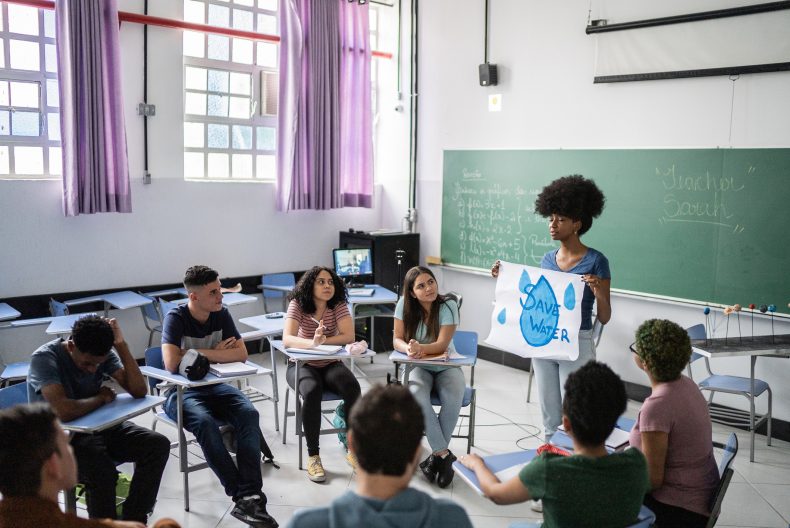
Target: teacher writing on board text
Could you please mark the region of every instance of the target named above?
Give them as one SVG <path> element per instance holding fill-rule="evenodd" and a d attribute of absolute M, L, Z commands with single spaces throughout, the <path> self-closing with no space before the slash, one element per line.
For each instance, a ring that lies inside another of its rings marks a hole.
<path fill-rule="evenodd" d="M 595 357 L 592 315 L 593 304 L 597 303 L 597 319 L 605 325 L 611 318 L 610 289 L 611 277 L 607 258 L 600 252 L 583 244 L 579 238 L 591 228 L 594 217 L 601 215 L 606 198 L 594 182 L 578 174 L 557 179 L 542 189 L 535 202 L 535 212 L 549 219 L 549 233 L 553 240 L 560 242 L 560 247 L 545 254 L 540 268 L 569 273 L 580 274 L 585 284 L 581 308 L 581 324 L 578 338 L 579 348 L 578 358 L 574 361 L 533 358 L 534 371 L 537 378 L 545 437 L 547 442 L 556 431 L 562 420 L 562 401 L 564 384 L 569 375 Z M 500 262 L 496 261 L 491 270 L 492 277 L 498 277 Z"/>

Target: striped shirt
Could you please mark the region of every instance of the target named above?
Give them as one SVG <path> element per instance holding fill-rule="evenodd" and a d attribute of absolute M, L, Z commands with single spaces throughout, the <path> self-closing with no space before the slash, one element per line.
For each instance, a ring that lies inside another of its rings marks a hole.
<path fill-rule="evenodd" d="M 312 340 L 318 327 L 318 323 L 314 318 L 315 314 L 306 314 L 296 300 L 290 301 L 286 315 L 286 319 L 294 319 L 298 324 L 298 328 L 297 337 L 305 339 Z M 347 304 L 342 303 L 332 308 L 327 307 L 321 317 L 324 327 L 324 335 L 328 337 L 333 337 L 339 334 L 338 322 L 346 317 L 350 317 L 350 313 Z M 335 361 L 340 361 L 337 359 L 331 360 L 322 360 L 308 361 L 307 364 L 314 367 L 323 367 Z"/>

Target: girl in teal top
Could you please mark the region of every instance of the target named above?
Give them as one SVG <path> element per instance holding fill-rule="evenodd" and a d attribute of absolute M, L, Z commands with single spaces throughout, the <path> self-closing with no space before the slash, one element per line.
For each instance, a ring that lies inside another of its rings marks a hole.
<path fill-rule="evenodd" d="M 438 285 L 432 272 L 425 267 L 417 266 L 410 269 L 405 276 L 402 296 L 396 307 L 394 326 L 394 349 L 414 359 L 422 359 L 446 355 L 455 351 L 452 340 L 459 319 L 457 303 L 453 300 L 438 294 Z M 419 467 L 431 483 L 436 479 L 439 486 L 443 488 L 450 484 L 454 475 L 452 464 L 456 459 L 448 447 L 459 416 L 465 389 L 464 375 L 458 367 L 426 366 L 411 366 L 409 373 L 409 385 L 423 412 L 426 436 L 433 452 Z M 442 404 L 438 418 L 431 404 L 431 392 L 437 393 Z"/>

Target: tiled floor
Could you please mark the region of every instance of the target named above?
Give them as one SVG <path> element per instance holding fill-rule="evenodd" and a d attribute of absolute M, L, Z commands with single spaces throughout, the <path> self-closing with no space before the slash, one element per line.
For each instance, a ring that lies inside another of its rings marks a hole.
<path fill-rule="evenodd" d="M 739 435 L 740 451 L 734 463 L 735 475 L 726 496 L 722 513 L 717 526 L 740 527 L 787 527 L 790 522 L 790 443 L 775 440 L 773 446 L 767 448 L 764 437 L 758 437 L 755 463 L 748 462 L 749 436 L 741 431 Z M 256 404 L 261 413 L 261 425 L 281 469 L 264 466 L 264 490 L 268 497 L 270 512 L 283 527 L 298 508 L 326 504 L 354 485 L 354 476 L 344 460 L 342 448 L 334 436 L 321 436 L 322 459 L 329 478 L 322 484 L 311 483 L 297 465 L 297 439 L 293 434 L 293 422 L 289 421 L 288 444 L 283 446 L 281 435 L 273 430 L 273 406 L 266 401 Z M 537 447 L 541 442 L 539 438 L 540 409 L 536 402 L 526 403 L 526 373 L 480 360 L 475 372 L 478 401 L 475 451 L 484 455 Z M 231 501 L 224 494 L 219 482 L 209 469 L 190 474 L 190 513 L 183 510 L 182 478 L 175 458 L 171 458 L 166 469 L 153 518 L 173 517 L 186 528 L 239 527 L 244 525 L 230 516 Z M 465 507 L 476 527 L 503 527 L 516 520 L 539 520 L 540 516 L 524 505 L 498 506 L 479 496 L 458 478 L 445 491 L 428 484 L 417 474 L 412 481 L 412 485 L 433 495 L 453 499 Z M 371 383 L 382 382 L 392 367 L 385 354 L 378 354 L 373 365 L 363 361 L 361 368 L 368 377 L 362 380 L 363 392 Z M 723 442 L 732 429 L 714 424 L 714 438 Z M 451 447 L 455 453 L 464 453 L 466 440 L 454 440 Z M 278 363 L 280 388 L 285 388 L 284 365 Z M 269 367 L 269 355 L 251 357 L 261 365 Z M 629 402 L 627 415 L 636 416 L 639 403 Z M 160 431 L 174 438 L 174 430 L 160 425 Z M 150 414 L 135 421 L 150 427 Z M 268 381 L 261 380 L 254 382 L 269 391 Z"/>

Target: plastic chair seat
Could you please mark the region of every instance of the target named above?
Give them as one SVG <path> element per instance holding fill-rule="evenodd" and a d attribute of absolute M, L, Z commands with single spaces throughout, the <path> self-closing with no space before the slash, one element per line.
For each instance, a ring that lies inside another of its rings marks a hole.
<path fill-rule="evenodd" d="M 698 383 L 700 389 L 714 389 L 720 391 L 728 391 L 740 393 L 751 393 L 751 383 L 749 378 L 727 375 L 713 375 Z M 754 396 L 758 396 L 769 389 L 769 385 L 765 381 L 758 379 L 754 379 Z"/>

